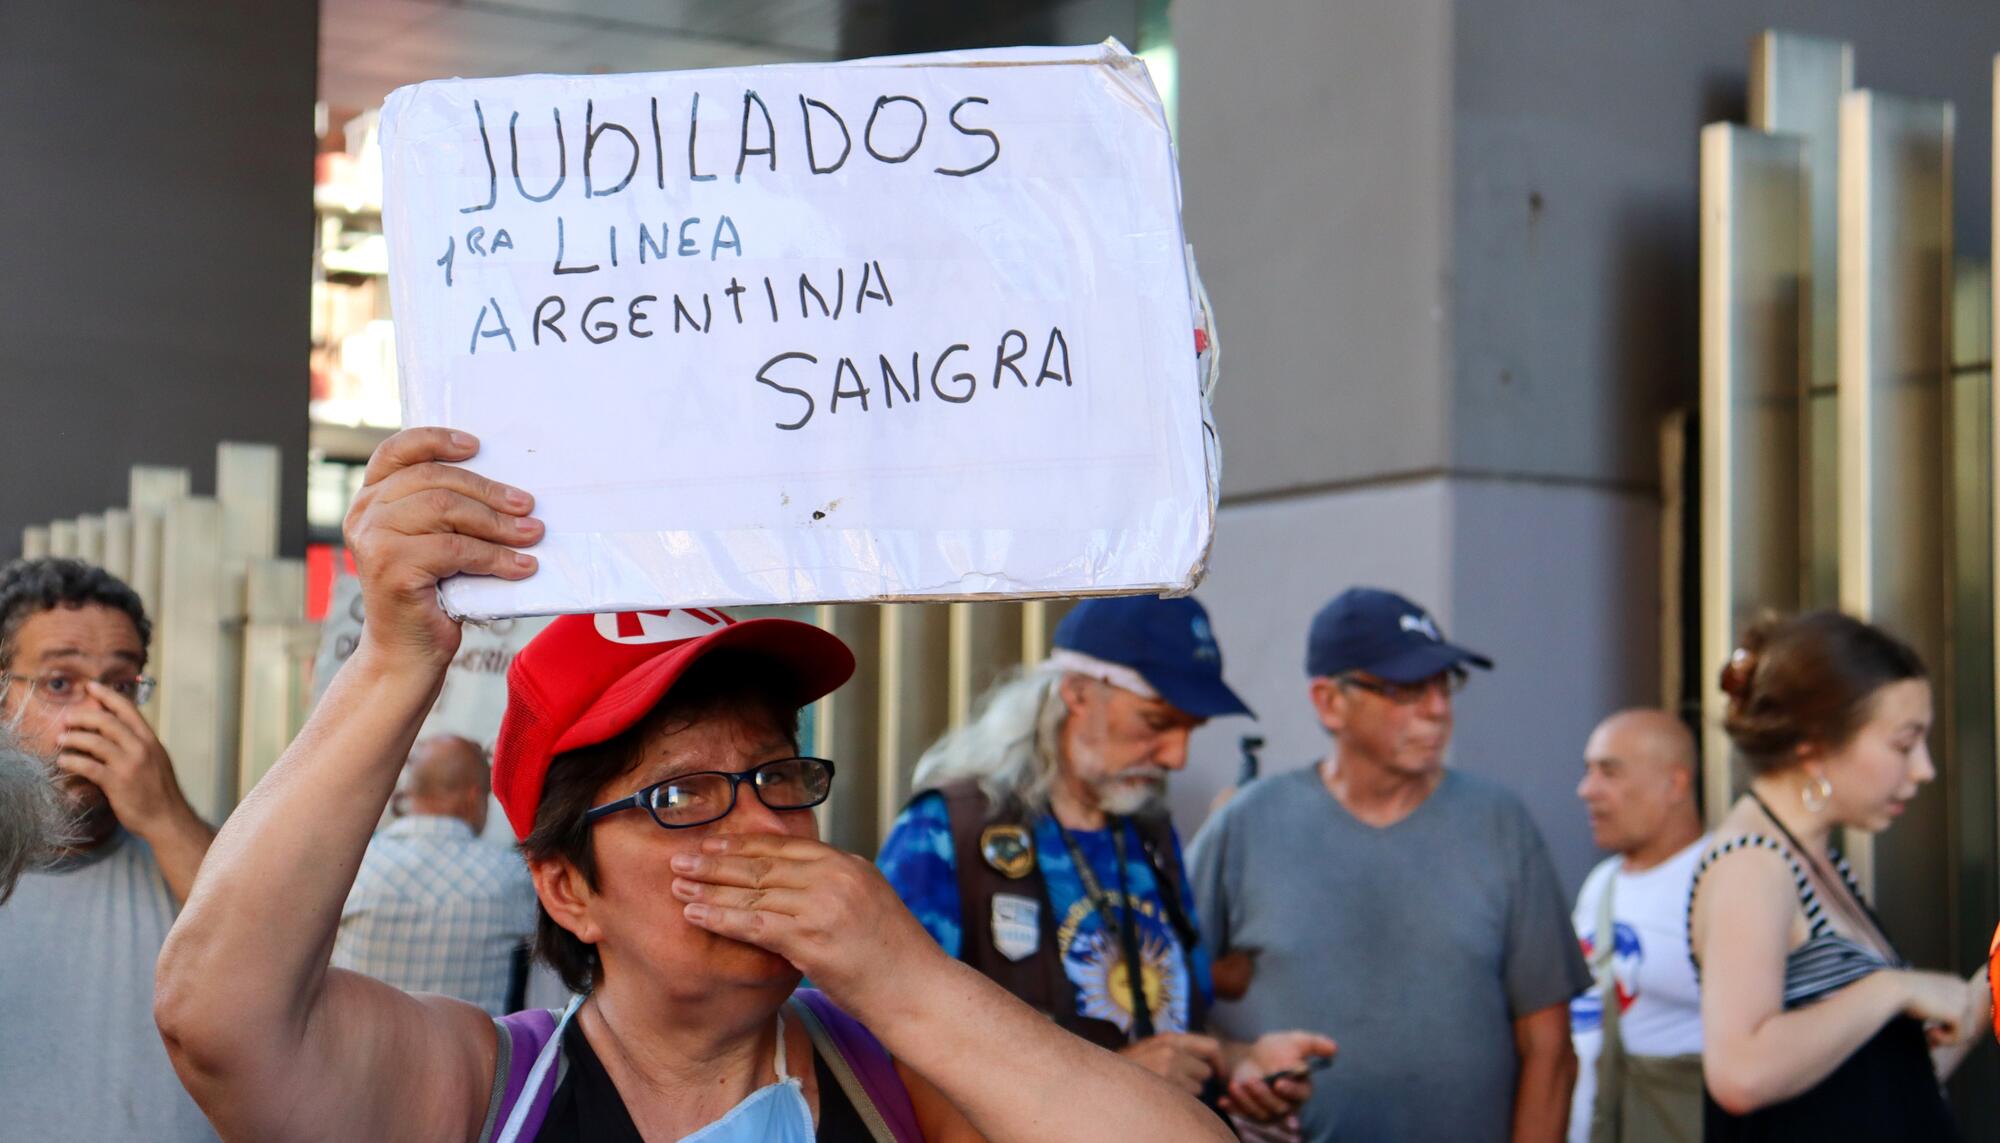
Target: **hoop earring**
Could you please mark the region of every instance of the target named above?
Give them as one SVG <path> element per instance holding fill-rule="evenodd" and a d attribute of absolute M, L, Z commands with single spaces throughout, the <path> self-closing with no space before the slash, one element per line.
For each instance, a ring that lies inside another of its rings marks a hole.
<path fill-rule="evenodd" d="M 1824 812 L 1830 803 L 1833 791 L 1830 781 L 1824 774 L 1813 776 L 1812 782 L 1800 790 L 1801 801 L 1807 811 L 1816 815 Z"/>

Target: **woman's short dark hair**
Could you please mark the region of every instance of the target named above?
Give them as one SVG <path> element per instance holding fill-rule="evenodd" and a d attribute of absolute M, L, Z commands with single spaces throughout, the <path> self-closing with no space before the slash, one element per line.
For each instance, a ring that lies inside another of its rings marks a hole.
<path fill-rule="evenodd" d="M 1850 741 L 1872 714 L 1876 694 L 1887 684 L 1926 677 L 1925 667 L 1914 649 L 1881 629 L 1836 611 L 1822 610 L 1787 618 L 1766 617 L 1750 626 L 1719 680 L 1730 701 L 1723 725 L 1751 772 L 1762 775 L 1793 766 L 1799 746 L 1810 744 L 1835 751 Z"/>
<path fill-rule="evenodd" d="M 636 768 L 643 761 L 645 745 L 660 735 L 718 715 L 747 714 L 765 718 L 797 748 L 798 708 L 788 697 L 795 692 L 778 664 L 763 656 L 726 648 L 712 652 L 696 662 L 642 720 L 613 739 L 558 755 L 549 768 L 531 832 L 519 848 L 530 862 L 561 858 L 573 865 L 591 888 L 597 887 L 597 869 L 590 829 L 583 819 L 604 786 Z M 539 907 L 534 949 L 573 993 L 589 993 L 599 982 L 602 967 L 594 946 L 579 939 Z"/>

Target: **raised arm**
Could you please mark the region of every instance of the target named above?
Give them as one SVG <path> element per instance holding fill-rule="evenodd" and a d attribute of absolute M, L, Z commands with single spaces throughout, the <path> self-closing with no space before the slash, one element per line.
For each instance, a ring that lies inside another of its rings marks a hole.
<path fill-rule="evenodd" d="M 1227 1141 L 1232 1136 L 1217 1117 L 1163 1079 L 1058 1027 L 975 970 L 943 954 L 868 862 L 806 838 L 734 834 L 705 840 L 702 854 L 676 857 L 674 889 L 691 924 L 783 955 L 876 1035 L 900 1065 L 939 1091 L 956 1115 L 927 1124 L 927 1137 L 1012 1143 L 1055 1138 Z"/>
<path fill-rule="evenodd" d="M 471 1139 L 483 1120 L 496 1051 L 494 1026 L 478 1008 L 442 998 L 418 998 L 359 975 L 327 968 L 340 912 L 370 835 L 459 641 L 458 627 L 436 606 L 436 581 L 460 571 L 523 578 L 534 566 L 501 544 L 530 544 L 541 535 L 526 496 L 439 461 L 464 461 L 477 450 L 471 437 L 439 429 L 400 432 L 376 450 L 346 527 L 361 572 L 367 616 L 361 641 L 290 748 L 229 819 L 213 844 L 158 964 L 155 1016 L 180 1077 L 225 1138 L 275 1141 L 352 1139 L 446 1141 Z"/>
<path fill-rule="evenodd" d="M 1694 907 L 1693 945 L 1702 970 L 1703 1066 L 1708 1089 L 1720 1106 L 1734 1114 L 1744 1114 L 1800 1094 L 1818 1084 L 1890 1020 L 1905 1012 L 1939 1026 L 1938 1042 L 1959 1043 L 1978 1027 L 1977 1016 L 1968 1010 L 1968 982 L 1945 974 L 1882 969 L 1814 1003 L 1787 1011 L 1783 1003 L 1784 965 L 1791 945 L 1795 898 L 1791 877 L 1781 857 L 1764 850 L 1745 847 L 1717 861 L 1698 884 Z"/>

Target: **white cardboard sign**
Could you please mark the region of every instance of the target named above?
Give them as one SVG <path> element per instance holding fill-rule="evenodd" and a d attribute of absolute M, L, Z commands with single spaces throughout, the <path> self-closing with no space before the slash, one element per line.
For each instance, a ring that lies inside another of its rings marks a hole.
<path fill-rule="evenodd" d="M 459 427 L 481 437 L 480 472 L 534 492 L 548 529 L 537 574 L 521 584 L 461 576 L 443 585 L 447 608 L 480 618 L 705 605 L 1189 590 L 1199 577 L 1213 527 L 1215 476 L 1194 347 L 1195 314 L 1174 159 L 1163 109 L 1141 63 L 1113 42 L 1096 48 L 1032 49 L 667 74 L 434 81 L 397 90 L 383 113 L 386 222 L 405 424 Z"/>

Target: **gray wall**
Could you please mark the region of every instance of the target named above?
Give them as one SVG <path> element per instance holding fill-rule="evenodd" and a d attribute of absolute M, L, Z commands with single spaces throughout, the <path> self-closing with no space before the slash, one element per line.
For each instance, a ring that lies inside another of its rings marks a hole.
<path fill-rule="evenodd" d="M 215 445 L 223 439 L 271 442 L 282 447 L 286 469 L 281 545 L 295 555 L 303 544 L 317 4 L 298 0 L 150 4 L 116 0 L 0 3 L 0 280 L 0 391 L 5 393 L 5 447 L 0 454 L 0 559 L 18 554 L 22 525 L 126 503 L 127 468 L 135 463 L 176 464 L 193 470 L 196 492 L 213 492 Z"/>
<path fill-rule="evenodd" d="M 1401 0 L 1369 4 L 1266 0 L 1252 4 L 1181 0 L 1171 10 L 1179 79 L 1179 134 L 1187 230 L 1217 312 L 1225 378 L 1215 404 L 1225 443 L 1224 493 L 1233 499 L 1321 489 L 1396 473 L 1436 472 L 1446 462 L 1450 429 L 1448 303 L 1451 17 L 1444 0 Z"/>
<path fill-rule="evenodd" d="M 2000 6 L 1945 0 L 1888 4 L 1856 0 L 1702 0 L 1680 3 L 1485 0 L 1456 5 L 1452 22 L 1452 187 L 1455 236 L 1452 262 L 1454 465 L 1460 468 L 1649 486 L 1656 482 L 1655 417 L 1664 406 L 1692 403 L 1697 385 L 1698 131 L 1707 121 L 1745 121 L 1749 40 L 1771 26 L 1853 43 L 1857 86 L 1955 101 L 1957 126 L 1956 233 L 1960 252 L 1984 256 L 1988 248 L 1993 55 L 2000 47 Z"/>

